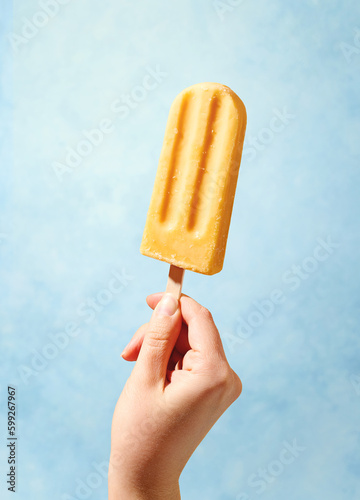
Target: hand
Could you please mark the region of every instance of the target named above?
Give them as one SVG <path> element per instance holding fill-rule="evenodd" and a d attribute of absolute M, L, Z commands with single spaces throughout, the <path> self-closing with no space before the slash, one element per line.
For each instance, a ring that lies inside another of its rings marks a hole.
<path fill-rule="evenodd" d="M 225 410 L 237 399 L 241 392 L 241 381 L 228 364 L 218 331 L 209 311 L 187 296 L 181 296 L 180 304 L 171 294 L 157 294 L 147 297 L 147 303 L 154 311 L 149 323 L 141 326 L 122 353 L 124 360 L 137 361 L 117 403 L 112 421 L 111 450 L 109 472 L 109 500 L 152 499 L 172 500 L 180 498 L 179 477 L 186 463 L 198 445 Z"/>

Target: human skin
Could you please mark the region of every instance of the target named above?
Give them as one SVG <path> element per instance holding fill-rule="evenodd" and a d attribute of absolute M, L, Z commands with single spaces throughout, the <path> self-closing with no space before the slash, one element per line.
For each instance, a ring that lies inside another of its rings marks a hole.
<path fill-rule="evenodd" d="M 121 355 L 128 361 L 136 361 L 134 368 L 122 391 L 113 415 L 109 472 L 109 500 L 180 500 L 179 478 L 183 468 L 198 445 L 225 410 L 239 397 L 242 388 L 240 379 L 228 364 L 218 331 L 209 311 L 188 296 L 182 296 L 179 302 L 171 294 L 154 294 L 147 298 L 148 305 L 154 310 L 150 322 L 140 327 Z"/>

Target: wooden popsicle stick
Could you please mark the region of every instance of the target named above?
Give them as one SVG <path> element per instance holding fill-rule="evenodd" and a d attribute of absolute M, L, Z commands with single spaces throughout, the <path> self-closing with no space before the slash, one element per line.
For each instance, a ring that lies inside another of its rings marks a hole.
<path fill-rule="evenodd" d="M 169 275 L 166 289 L 166 293 L 170 293 L 174 295 L 177 299 L 179 299 L 181 295 L 181 291 L 184 275 L 185 270 L 174 265 L 170 265 Z"/>

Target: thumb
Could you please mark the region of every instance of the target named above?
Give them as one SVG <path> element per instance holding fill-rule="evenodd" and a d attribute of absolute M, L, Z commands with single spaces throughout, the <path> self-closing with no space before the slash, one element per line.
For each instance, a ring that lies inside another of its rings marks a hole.
<path fill-rule="evenodd" d="M 180 332 L 182 322 L 179 302 L 172 294 L 166 293 L 162 298 L 155 308 L 147 328 L 137 361 L 134 369 L 141 378 L 151 384 L 155 384 L 165 381 L 168 363 L 172 352 Z"/>

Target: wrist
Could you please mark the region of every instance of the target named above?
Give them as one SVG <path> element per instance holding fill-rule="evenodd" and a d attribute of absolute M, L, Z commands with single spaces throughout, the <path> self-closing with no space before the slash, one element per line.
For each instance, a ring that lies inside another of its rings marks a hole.
<path fill-rule="evenodd" d="M 156 486 L 139 487 L 132 484 L 130 482 L 111 479 L 109 477 L 108 494 L 108 500 L 181 500 L 179 485 L 178 484 L 171 487 L 167 486 L 166 487 Z"/>
<path fill-rule="evenodd" d="M 137 479 L 131 477 L 131 474 L 123 469 L 125 468 L 113 466 L 110 459 L 108 479 L 108 500 L 180 500 L 181 498 L 179 484 L 178 480 L 163 482 L 154 482 L 154 479 L 152 475 L 146 479 L 139 479 L 139 474 L 137 474 Z"/>

